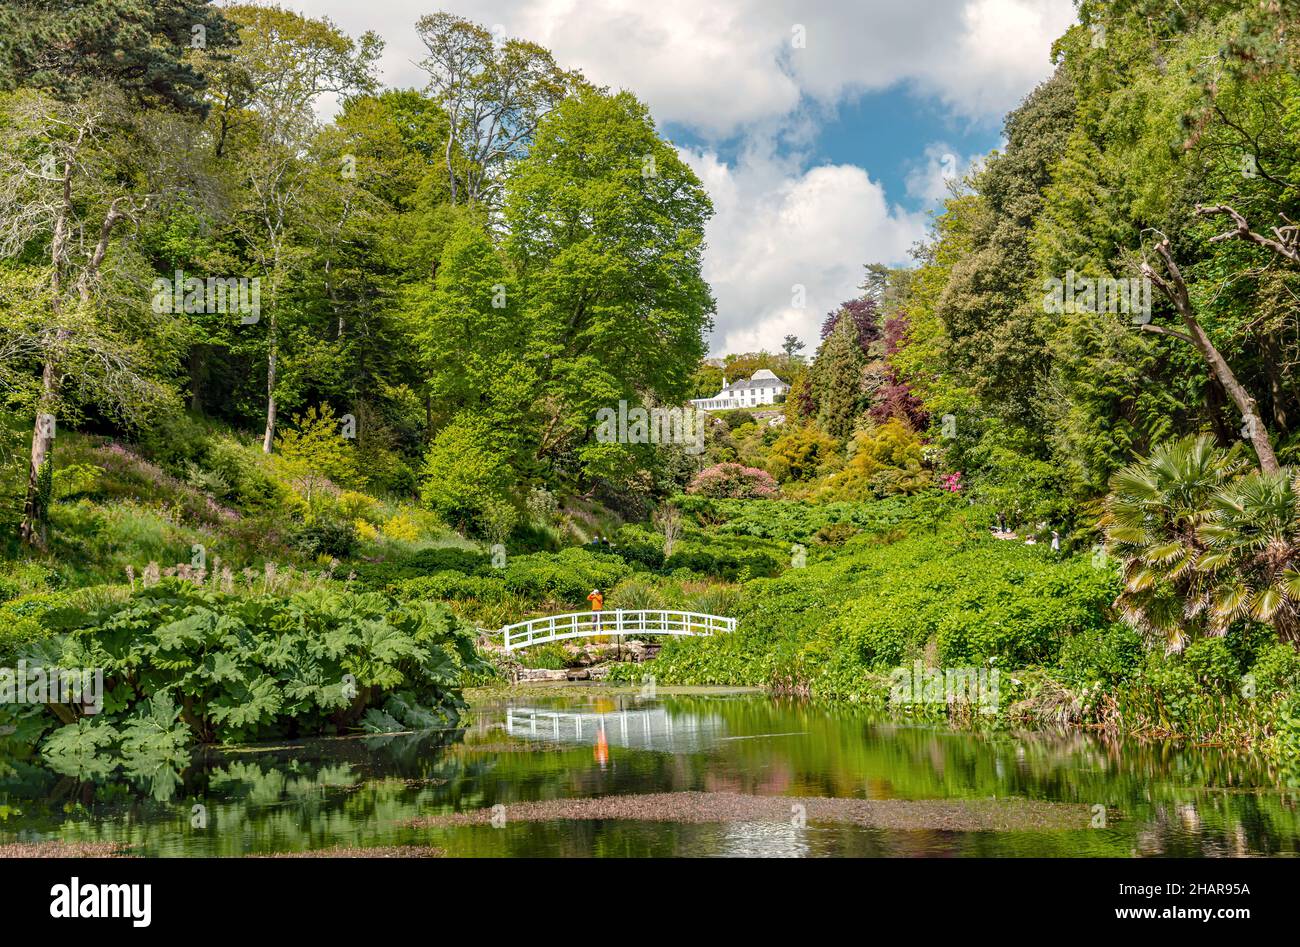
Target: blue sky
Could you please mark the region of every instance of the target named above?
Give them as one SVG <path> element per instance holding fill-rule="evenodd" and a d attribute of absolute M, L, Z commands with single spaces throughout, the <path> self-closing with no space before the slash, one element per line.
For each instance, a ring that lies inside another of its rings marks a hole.
<path fill-rule="evenodd" d="M 287 6 L 310 16 L 326 15 L 351 35 L 374 29 L 386 42 L 381 76 L 388 85 L 420 87 L 426 81 L 417 64 L 424 52 L 413 26 L 418 17 L 441 9 L 477 21 L 499 35 L 527 38 L 551 49 L 560 63 L 603 85 L 631 90 L 649 105 L 659 127 L 700 177 L 714 202 L 704 269 L 718 303 L 710 345 L 713 354 L 778 348 L 786 333 L 799 336 L 813 349 L 824 313 L 856 294 L 866 262 L 906 263 L 908 249 L 926 234 L 929 214 L 946 192 L 946 179 L 961 176 L 1000 141 L 1003 115 L 1051 73 L 1050 44 L 1075 21 L 1073 0 L 654 0 L 388 0 L 364 5 L 347 0 L 283 0 Z"/>
<path fill-rule="evenodd" d="M 817 124 L 813 140 L 788 147 L 803 153 L 809 165 L 850 164 L 864 167 L 883 187 L 887 195 L 911 211 L 922 211 L 938 207 L 932 197 L 908 188 L 908 178 L 926 170 L 925 152 L 928 147 L 956 157 L 986 154 L 1002 145 L 1002 118 L 958 119 L 933 98 L 904 87 L 896 87 L 885 91 L 864 94 L 836 106 Z M 723 159 L 734 164 L 745 146 L 746 137 L 742 132 L 717 142 L 701 137 L 691 126 L 674 122 L 663 125 L 662 132 L 675 143 L 697 151 L 712 146 Z"/>

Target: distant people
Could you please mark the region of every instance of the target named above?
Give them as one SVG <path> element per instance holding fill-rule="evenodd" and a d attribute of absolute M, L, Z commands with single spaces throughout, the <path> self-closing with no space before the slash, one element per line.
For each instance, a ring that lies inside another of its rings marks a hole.
<path fill-rule="evenodd" d="M 1060 549 L 1059 534 L 1057 530 L 1052 530 L 1052 536 L 1051 547 L 1053 551 L 1059 551 Z"/>
<path fill-rule="evenodd" d="M 1007 533 L 1006 516 L 1005 512 L 998 512 L 997 516 L 998 524 L 998 531 L 1001 533 Z"/>
<path fill-rule="evenodd" d="M 593 616 L 593 624 L 596 631 L 599 632 L 601 628 L 601 615 L 603 608 L 604 597 L 599 589 L 593 589 L 587 598 L 591 605 Z"/>

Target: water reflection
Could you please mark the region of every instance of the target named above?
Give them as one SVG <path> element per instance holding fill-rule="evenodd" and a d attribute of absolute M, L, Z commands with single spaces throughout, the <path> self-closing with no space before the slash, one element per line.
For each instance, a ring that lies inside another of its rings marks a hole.
<path fill-rule="evenodd" d="M 666 707 L 619 709 L 613 711 L 553 710 L 514 706 L 505 708 L 504 727 L 506 735 L 563 744 L 600 744 L 602 737 L 608 746 L 673 753 L 696 753 L 726 737 L 726 725 L 722 716 L 697 713 L 671 713 Z"/>
<path fill-rule="evenodd" d="M 242 752 L 203 752 L 182 769 L 101 776 L 55 771 L 31 759 L 0 759 L 0 841 L 105 841 L 128 844 L 141 854 L 228 855 L 348 846 L 432 844 L 459 855 L 944 855 L 1108 856 L 1290 854 L 1300 851 L 1300 820 L 1295 794 L 1279 789 L 1264 762 L 1246 753 L 1162 743 L 1111 742 L 1083 732 L 960 732 L 746 694 L 661 694 L 655 701 L 597 686 L 578 696 L 477 706 L 462 728 L 414 734 L 303 742 Z M 1083 805 L 1102 816 L 1092 830 L 972 832 L 895 830 L 813 820 L 738 817 L 714 823 L 659 822 L 635 815 L 619 819 L 519 821 L 497 828 L 476 825 L 414 827 L 412 820 L 532 802 L 681 792 L 884 800 L 982 800 L 1016 798 Z M 194 824 L 195 806 L 203 806 L 204 826 Z"/>

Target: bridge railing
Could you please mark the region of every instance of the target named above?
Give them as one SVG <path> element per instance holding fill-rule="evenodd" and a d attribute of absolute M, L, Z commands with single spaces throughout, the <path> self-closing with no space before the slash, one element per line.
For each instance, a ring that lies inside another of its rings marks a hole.
<path fill-rule="evenodd" d="M 504 645 L 507 652 L 528 646 L 581 637 L 610 636 L 625 636 L 641 634 L 684 636 L 698 636 L 733 631 L 736 626 L 736 618 L 684 611 L 659 609 L 642 610 L 615 609 L 600 612 L 588 611 L 541 617 L 507 626 L 502 629 Z"/>

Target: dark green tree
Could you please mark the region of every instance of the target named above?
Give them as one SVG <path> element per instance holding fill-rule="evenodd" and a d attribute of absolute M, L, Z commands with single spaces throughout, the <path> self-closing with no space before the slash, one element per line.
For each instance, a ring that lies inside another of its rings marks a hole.
<path fill-rule="evenodd" d="M 205 50 L 215 53 L 234 44 L 234 31 L 211 0 L 4 0 L 0 5 L 0 90 L 21 87 L 41 89 L 63 99 L 83 97 L 93 87 L 112 86 L 145 105 L 163 105 L 184 111 L 204 112 L 206 79 L 186 58 L 190 50 Z"/>
<path fill-rule="evenodd" d="M 852 319 L 841 319 L 819 350 L 810 372 L 815 399 L 818 406 L 817 419 L 819 426 L 831 436 L 843 441 L 852 436 L 858 418 L 863 408 L 863 377 L 867 359 L 859 343 L 857 330 Z"/>

